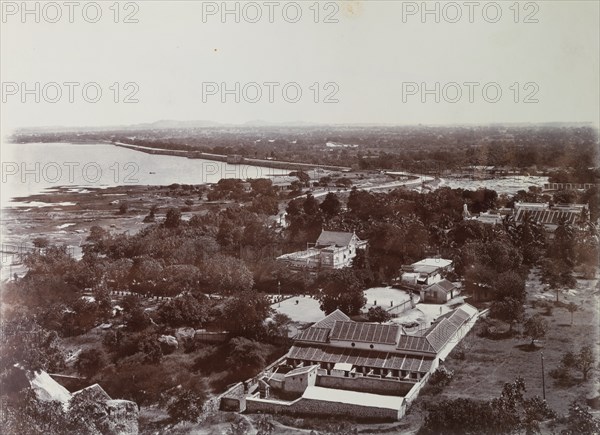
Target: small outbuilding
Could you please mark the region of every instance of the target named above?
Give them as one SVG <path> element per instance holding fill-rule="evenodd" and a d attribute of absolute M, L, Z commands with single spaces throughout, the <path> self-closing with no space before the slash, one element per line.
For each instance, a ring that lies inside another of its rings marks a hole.
<path fill-rule="evenodd" d="M 317 376 L 318 365 L 310 365 L 292 370 L 284 375 L 284 379 L 283 390 L 287 392 L 294 392 L 301 393 L 305 391 L 307 387 L 315 385 Z"/>
<path fill-rule="evenodd" d="M 420 294 L 422 302 L 429 303 L 444 304 L 459 294 L 459 289 L 457 285 L 445 279 L 428 286 L 421 290 Z"/>

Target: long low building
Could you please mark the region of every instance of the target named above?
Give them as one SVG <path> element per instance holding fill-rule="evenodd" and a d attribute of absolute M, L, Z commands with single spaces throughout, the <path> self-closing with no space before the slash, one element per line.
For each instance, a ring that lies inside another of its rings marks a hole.
<path fill-rule="evenodd" d="M 281 413 L 295 415 L 307 415 L 328 417 L 333 416 L 349 416 L 361 418 L 384 420 L 398 420 L 403 417 L 406 407 L 404 398 L 330 388 L 326 388 L 315 386 L 308 386 L 300 398 L 293 401 L 289 401 L 255 398 L 247 399 L 247 412 L 258 413 Z"/>
<path fill-rule="evenodd" d="M 477 309 L 467 304 L 463 305 L 439 317 L 433 325 L 419 335 L 408 335 L 400 325 L 355 322 L 338 310 L 296 335 L 292 346 L 279 365 L 264 373 L 257 382 L 263 387 L 247 394 L 242 407 L 248 412 L 262 412 L 285 413 L 297 415 L 344 415 L 365 418 L 398 420 L 403 416 L 407 405 L 417 396 L 420 389 L 439 365 L 472 327 L 479 314 Z"/>
<path fill-rule="evenodd" d="M 516 203 L 514 207 L 514 218 L 517 225 L 521 224 L 527 219 L 540 224 L 544 226 L 546 230 L 551 232 L 555 231 L 558 226 L 562 221 L 574 225 L 581 221 L 586 219 L 588 207 L 586 204 L 561 204 L 551 205 L 547 203 Z"/>

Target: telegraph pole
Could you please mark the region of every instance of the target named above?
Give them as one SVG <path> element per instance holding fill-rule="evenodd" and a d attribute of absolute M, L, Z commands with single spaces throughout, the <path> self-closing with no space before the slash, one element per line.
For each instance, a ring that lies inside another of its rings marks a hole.
<path fill-rule="evenodd" d="M 542 377 L 543 395 L 543 399 L 546 400 L 545 380 L 544 365 L 544 359 L 543 352 L 541 352 L 541 361 Z"/>

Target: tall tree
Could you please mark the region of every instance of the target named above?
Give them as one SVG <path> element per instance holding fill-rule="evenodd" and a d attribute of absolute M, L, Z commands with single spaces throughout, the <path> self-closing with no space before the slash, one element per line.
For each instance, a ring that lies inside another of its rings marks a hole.
<path fill-rule="evenodd" d="M 223 308 L 223 322 L 222 327 L 230 331 L 233 335 L 253 338 L 261 336 L 264 331 L 264 320 L 270 315 L 271 311 L 269 302 L 264 295 L 253 291 L 242 291 L 226 301 Z"/>
<path fill-rule="evenodd" d="M 164 226 L 167 228 L 178 228 L 181 222 L 181 212 L 179 209 L 171 208 L 167 211 L 165 222 L 164 220 Z"/>
<path fill-rule="evenodd" d="M 330 192 L 326 196 L 323 202 L 319 206 L 324 215 L 329 219 L 333 218 L 339 214 L 341 210 L 341 203 L 338 197 L 334 193 Z"/>
<path fill-rule="evenodd" d="M 319 297 L 321 309 L 327 314 L 339 309 L 349 315 L 353 315 L 358 314 L 366 302 L 363 291 L 363 286 L 352 269 L 341 269 L 326 274 L 319 279 L 324 283 Z"/>
<path fill-rule="evenodd" d="M 545 337 L 548 329 L 548 322 L 544 319 L 538 314 L 536 314 L 527 320 L 524 325 L 524 331 L 525 335 L 531 338 L 531 347 L 535 347 L 535 341 Z"/>

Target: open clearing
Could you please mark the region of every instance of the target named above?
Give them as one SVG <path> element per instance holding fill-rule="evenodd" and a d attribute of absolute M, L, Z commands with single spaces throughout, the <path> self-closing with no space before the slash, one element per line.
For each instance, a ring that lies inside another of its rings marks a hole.
<path fill-rule="evenodd" d="M 409 295 L 405 291 L 389 287 L 376 287 L 365 290 L 364 292 L 367 302 L 364 308 L 366 310 L 374 306 L 380 306 L 383 308 L 390 308 L 403 302 L 409 300 Z"/>
<path fill-rule="evenodd" d="M 309 296 L 297 296 L 285 300 L 280 303 L 275 303 L 271 305 L 273 309 L 281 313 L 289 316 L 293 322 L 306 323 L 316 322 L 325 317 L 325 313 L 321 311 L 319 302 L 315 299 Z"/>

